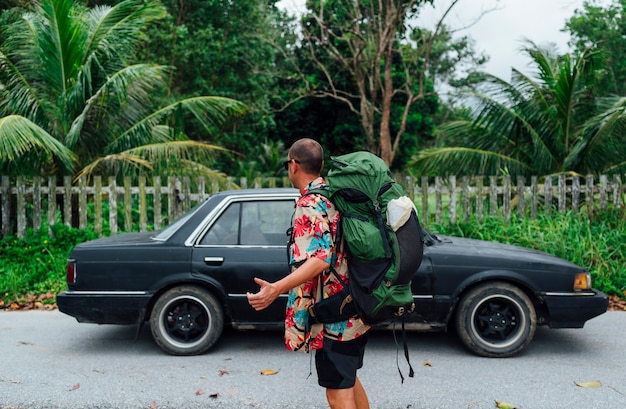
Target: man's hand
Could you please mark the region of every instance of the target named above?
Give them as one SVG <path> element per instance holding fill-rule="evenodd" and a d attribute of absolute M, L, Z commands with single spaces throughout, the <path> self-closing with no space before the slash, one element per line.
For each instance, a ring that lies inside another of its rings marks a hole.
<path fill-rule="evenodd" d="M 248 293 L 246 294 L 249 304 L 257 311 L 263 310 L 268 307 L 271 303 L 275 301 L 280 294 L 280 292 L 274 283 L 270 283 L 264 280 L 255 277 L 254 280 L 260 287 L 260 290 L 256 293 Z"/>

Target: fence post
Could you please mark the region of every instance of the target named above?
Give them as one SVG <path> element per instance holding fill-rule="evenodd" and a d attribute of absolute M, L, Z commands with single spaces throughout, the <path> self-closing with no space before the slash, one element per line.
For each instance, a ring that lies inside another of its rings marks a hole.
<path fill-rule="evenodd" d="M 435 216 L 435 222 L 441 225 L 442 221 L 442 178 L 438 175 L 435 179 L 435 199 L 436 203 Z"/>
<path fill-rule="evenodd" d="M 2 236 L 5 237 L 9 235 L 11 231 L 10 216 L 10 205 L 11 201 L 9 176 L 2 176 L 1 181 L 0 191 L 0 195 L 2 199 L 2 216 L 1 220 L 2 224 Z"/>
<path fill-rule="evenodd" d="M 102 199 L 102 176 L 95 176 L 94 179 L 94 229 L 100 237 L 102 234 L 103 227 L 102 218 L 103 214 Z"/>
<path fill-rule="evenodd" d="M 503 202 L 504 214 L 506 222 L 509 223 L 511 216 L 511 178 L 508 174 L 504 178 L 504 183 Z"/>
<path fill-rule="evenodd" d="M 86 177 L 81 177 L 79 180 L 78 206 L 79 216 L 79 229 L 86 229 L 87 225 L 87 198 L 86 181 Z"/>
<path fill-rule="evenodd" d="M 109 221 L 110 225 L 111 235 L 116 235 L 118 230 L 117 217 L 117 186 L 115 177 L 110 176 L 108 180 L 109 188 Z"/>
<path fill-rule="evenodd" d="M 613 192 L 613 205 L 616 209 L 620 209 L 621 205 L 621 180 L 620 175 L 614 175 Z"/>
<path fill-rule="evenodd" d="M 594 192 L 594 179 L 593 175 L 587 175 L 586 178 L 586 204 L 588 217 L 592 217 L 594 210 L 593 208 L 594 204 L 593 194 Z"/>
<path fill-rule="evenodd" d="M 525 190 L 526 192 L 525 183 L 525 178 L 522 176 L 518 176 L 517 179 L 517 193 L 516 193 L 518 201 L 517 206 L 518 212 L 518 216 L 523 219 L 525 210 Z"/>
<path fill-rule="evenodd" d="M 490 201 L 490 205 L 489 214 L 493 216 L 497 214 L 498 195 L 497 188 L 497 177 L 495 176 L 491 176 L 489 177 L 490 181 L 489 194 Z"/>
<path fill-rule="evenodd" d="M 562 174 L 558 176 L 558 212 L 561 213 L 565 211 L 566 205 L 566 195 L 567 191 L 565 175 Z"/>
<path fill-rule="evenodd" d="M 536 219 L 538 215 L 538 180 L 538 176 L 531 176 L 531 217 L 532 219 Z"/>
<path fill-rule="evenodd" d="M 470 197 L 469 176 L 463 176 L 461 180 L 462 200 L 462 204 L 464 216 L 464 221 L 469 222 L 471 214 L 470 205 Z"/>
<path fill-rule="evenodd" d="M 599 189 L 600 189 L 599 193 L 600 199 L 600 209 L 604 211 L 607 207 L 607 196 L 608 184 L 608 180 L 606 175 L 600 175 L 600 185 Z"/>
<path fill-rule="evenodd" d="M 155 176 L 153 180 L 154 194 L 153 200 L 154 210 L 154 230 L 161 230 L 162 217 L 161 182 L 160 176 Z"/>
<path fill-rule="evenodd" d="M 64 176 L 63 180 L 64 186 L 63 195 L 64 193 L 63 204 L 63 216 L 65 225 L 72 228 L 72 181 L 70 176 Z"/>
<path fill-rule="evenodd" d="M 429 180 L 427 176 L 421 176 L 421 183 L 422 199 L 421 197 L 422 205 L 422 214 L 420 215 L 423 225 L 427 225 L 429 221 L 429 208 L 428 204 L 429 188 Z"/>
<path fill-rule="evenodd" d="M 124 228 L 126 232 L 132 231 L 133 222 L 132 219 L 132 208 L 131 185 L 131 180 L 130 176 L 126 176 L 123 178 L 124 192 L 124 218 L 125 216 L 124 224 Z"/>
<path fill-rule="evenodd" d="M 42 204 L 41 195 L 41 177 L 34 177 L 33 180 L 33 225 L 33 230 L 39 230 L 41 227 L 41 202 Z"/>
<path fill-rule="evenodd" d="M 456 176 L 453 175 L 449 177 L 449 206 L 450 220 L 452 223 L 456 223 L 457 217 L 457 208 L 456 185 Z"/>
<path fill-rule="evenodd" d="M 484 214 L 483 191 L 484 185 L 483 187 L 484 180 L 484 176 L 477 176 L 476 179 L 476 218 L 480 224 L 483 220 Z"/>
<path fill-rule="evenodd" d="M 545 196 L 544 210 L 546 214 L 550 215 L 552 210 L 552 179 L 549 175 L 545 177 L 544 182 L 544 198 Z"/>
<path fill-rule="evenodd" d="M 51 176 L 48 180 L 48 224 L 49 228 L 48 229 L 50 235 L 52 233 L 51 228 L 56 222 L 56 213 L 57 209 L 56 198 L 56 176 Z"/>
<path fill-rule="evenodd" d="M 578 213 L 579 208 L 580 192 L 580 181 L 578 176 L 577 175 L 573 175 L 572 180 L 572 209 L 574 213 Z"/>
<path fill-rule="evenodd" d="M 140 176 L 138 181 L 139 185 L 139 228 L 141 232 L 147 231 L 147 208 L 146 185 L 146 180 L 145 176 Z"/>
<path fill-rule="evenodd" d="M 17 198 L 16 203 L 17 227 L 17 238 L 23 238 L 25 234 L 26 224 L 26 214 L 25 185 L 25 181 L 23 177 L 19 176 L 16 179 L 16 194 Z"/>

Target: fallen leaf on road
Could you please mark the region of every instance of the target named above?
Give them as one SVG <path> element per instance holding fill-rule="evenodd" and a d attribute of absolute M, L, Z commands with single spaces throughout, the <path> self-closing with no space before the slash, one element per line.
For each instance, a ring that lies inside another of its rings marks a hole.
<path fill-rule="evenodd" d="M 277 370 L 269 369 L 265 369 L 260 372 L 260 374 L 265 376 L 274 375 L 278 373 L 278 371 Z"/>
<path fill-rule="evenodd" d="M 80 388 L 80 384 L 78 383 L 74 385 L 70 390 L 71 391 L 78 390 L 76 389 Z"/>
<path fill-rule="evenodd" d="M 500 409 L 518 409 L 517 406 L 514 405 L 509 403 L 503 402 L 495 401 L 496 407 Z"/>
<path fill-rule="evenodd" d="M 157 405 L 156 407 L 156 402 L 154 401 L 152 401 L 150 405 L 150 409 L 156 409 Z"/>
<path fill-rule="evenodd" d="M 197 396 L 200 396 L 204 394 L 203 390 L 199 389 L 195 392 L 196 397 Z"/>
<path fill-rule="evenodd" d="M 434 366 L 428 361 L 425 361 L 423 364 L 423 366 L 427 366 L 430 367 Z"/>
<path fill-rule="evenodd" d="M 228 374 L 230 373 L 226 370 L 221 370 L 218 372 L 218 376 L 220 376 L 220 377 L 226 374 Z"/>
<path fill-rule="evenodd" d="M 598 380 L 599 381 L 583 382 L 575 382 L 576 385 L 580 387 L 587 388 L 598 388 L 602 386 L 601 382 Z"/>
<path fill-rule="evenodd" d="M 218 393 L 214 393 L 208 396 L 211 398 L 217 398 L 221 395 Z"/>

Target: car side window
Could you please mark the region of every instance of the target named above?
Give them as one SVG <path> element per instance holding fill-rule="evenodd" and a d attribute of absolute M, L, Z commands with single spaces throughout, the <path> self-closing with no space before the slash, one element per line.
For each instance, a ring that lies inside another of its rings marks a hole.
<path fill-rule="evenodd" d="M 212 225 L 210 229 L 200 242 L 201 245 L 236 245 L 238 240 L 239 224 L 240 203 L 233 203 L 221 214 L 216 222 Z"/>
<path fill-rule="evenodd" d="M 287 239 L 285 232 L 289 228 L 295 204 L 294 200 L 266 200 L 264 201 L 251 201 L 232 203 L 220 216 L 200 242 L 201 245 L 250 245 L 254 246 L 277 245 L 286 245 Z"/>
<path fill-rule="evenodd" d="M 248 202 L 242 203 L 241 224 L 242 228 L 241 245 L 285 245 L 287 241 L 285 231 L 289 228 L 294 208 L 294 200 L 277 200 L 275 201 L 266 201 Z"/>

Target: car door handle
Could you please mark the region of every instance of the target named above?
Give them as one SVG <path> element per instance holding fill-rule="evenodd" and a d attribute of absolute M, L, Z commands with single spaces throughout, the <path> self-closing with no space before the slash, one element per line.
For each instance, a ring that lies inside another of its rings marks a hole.
<path fill-rule="evenodd" d="M 205 257 L 204 260 L 205 264 L 209 265 L 210 266 L 219 266 L 223 264 L 224 260 L 224 258 L 222 257 Z"/>

